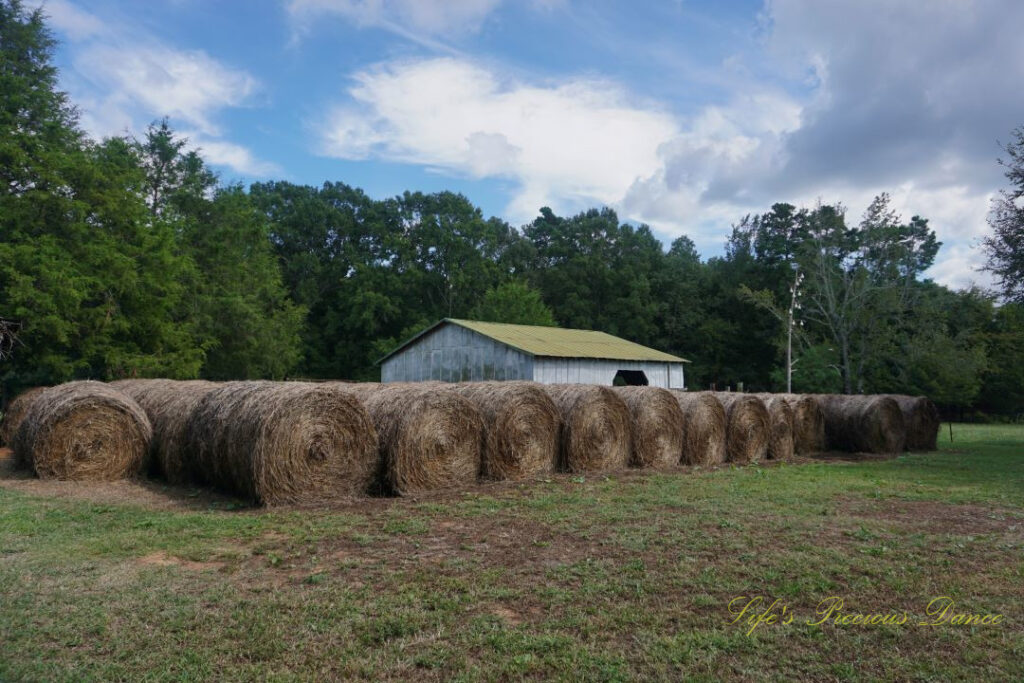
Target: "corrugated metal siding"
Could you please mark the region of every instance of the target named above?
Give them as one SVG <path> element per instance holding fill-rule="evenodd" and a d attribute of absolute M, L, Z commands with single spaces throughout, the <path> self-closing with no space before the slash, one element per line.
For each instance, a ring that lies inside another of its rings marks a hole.
<path fill-rule="evenodd" d="M 684 367 L 680 364 L 669 364 L 669 388 L 675 388 L 684 389 L 685 387 Z"/>
<path fill-rule="evenodd" d="M 611 385 L 618 370 L 639 370 L 644 372 L 650 385 L 665 388 L 685 388 L 683 364 L 642 361 L 611 361 L 591 359 L 534 358 L 534 381 L 545 383 L 575 383 Z"/>
<path fill-rule="evenodd" d="M 381 367 L 381 382 L 390 382 L 438 380 L 448 382 L 493 380 L 532 379 L 533 357 L 465 328 L 455 325 L 444 325 L 414 342 L 400 352 L 385 360 Z"/>

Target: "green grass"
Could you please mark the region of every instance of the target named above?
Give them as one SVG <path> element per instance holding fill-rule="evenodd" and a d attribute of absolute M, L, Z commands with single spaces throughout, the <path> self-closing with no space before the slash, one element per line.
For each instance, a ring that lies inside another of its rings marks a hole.
<path fill-rule="evenodd" d="M 59 496 L 16 480 L 0 480 L 0 680 L 407 679 L 477 680 L 525 677 L 600 680 L 654 679 L 875 680 L 1024 680 L 1024 427 L 955 425 L 953 444 L 944 430 L 939 452 L 860 462 L 839 461 L 707 471 L 551 478 L 517 485 L 496 485 L 415 500 L 374 500 L 336 509 L 256 511 L 171 491 L 194 507 L 171 509 L 133 502 L 132 496 Z M 848 612 L 909 614 L 906 626 L 807 625 L 820 600 L 842 596 Z M 789 624 L 732 625 L 728 605 L 736 596 L 778 598 L 796 618 Z M 1003 623 L 992 626 L 918 626 L 932 597 L 953 598 L 959 611 L 1003 614 Z"/>

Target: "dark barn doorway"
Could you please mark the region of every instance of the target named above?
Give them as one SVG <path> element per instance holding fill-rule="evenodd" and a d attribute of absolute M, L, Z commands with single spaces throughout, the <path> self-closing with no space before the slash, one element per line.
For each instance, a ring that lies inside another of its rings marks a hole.
<path fill-rule="evenodd" d="M 613 380 L 613 386 L 645 386 L 649 385 L 648 379 L 643 371 L 635 370 L 619 370 Z"/>

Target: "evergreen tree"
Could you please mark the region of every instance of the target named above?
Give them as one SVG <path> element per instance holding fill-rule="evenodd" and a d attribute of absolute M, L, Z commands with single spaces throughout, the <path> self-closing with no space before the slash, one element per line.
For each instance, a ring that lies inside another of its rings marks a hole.
<path fill-rule="evenodd" d="M 300 335 L 303 312 L 289 300 L 270 239 L 270 227 L 266 216 L 257 210 L 247 193 L 240 186 L 219 187 L 216 175 L 206 166 L 198 151 L 187 149 L 187 139 L 176 136 L 166 120 L 149 127 L 144 138 L 134 142 L 144 179 L 140 194 L 144 197 L 152 230 L 172 233 L 190 268 L 181 276 L 186 286 L 182 303 L 166 317 L 184 320 L 193 333 L 192 345 L 206 353 L 201 375 L 211 379 L 281 378 L 290 372 L 301 359 Z"/>
<path fill-rule="evenodd" d="M 191 345 L 188 330 L 168 323 L 167 311 L 173 309 L 182 292 L 177 283 L 184 262 L 176 255 L 171 234 L 147 223 L 138 159 L 123 141 L 111 140 L 99 145 L 89 142 L 78 128 L 76 112 L 56 86 L 56 72 L 51 63 L 53 41 L 38 10 L 28 12 L 15 0 L 0 1 L 0 235 L 0 315 L 20 321 L 22 346 L 1 372 L 4 385 L 50 384 L 76 377 L 108 378 L 137 369 L 170 376 L 196 376 L 203 353 Z"/>

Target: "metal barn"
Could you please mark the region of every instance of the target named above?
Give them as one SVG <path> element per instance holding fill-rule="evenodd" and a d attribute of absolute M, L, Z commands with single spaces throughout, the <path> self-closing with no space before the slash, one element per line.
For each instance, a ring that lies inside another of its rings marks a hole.
<path fill-rule="evenodd" d="M 685 360 L 602 332 L 463 320 L 446 318 L 420 332 L 380 360 L 382 382 L 439 380 L 449 382 L 496 380 L 531 380 L 543 383 L 630 384 L 683 389 Z"/>

